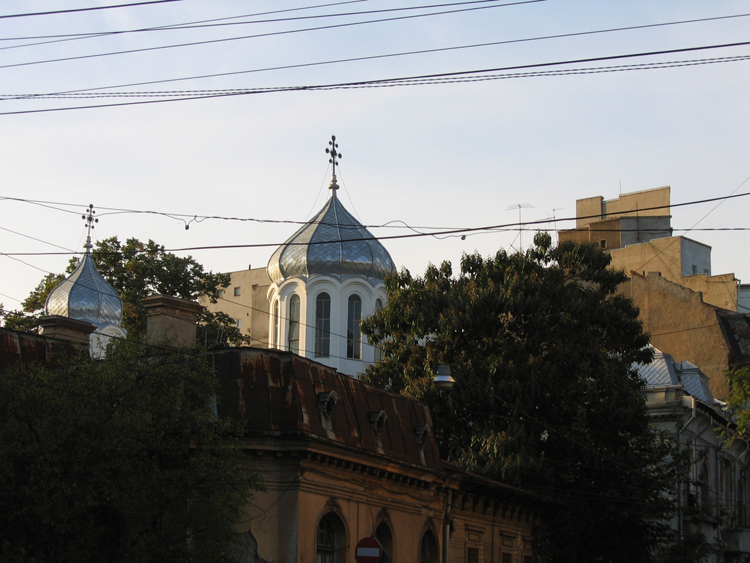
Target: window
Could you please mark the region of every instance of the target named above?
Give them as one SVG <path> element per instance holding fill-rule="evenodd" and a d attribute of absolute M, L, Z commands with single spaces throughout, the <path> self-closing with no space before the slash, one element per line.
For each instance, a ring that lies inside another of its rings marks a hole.
<path fill-rule="evenodd" d="M 437 542 L 433 533 L 429 530 L 423 535 L 420 547 L 420 563 L 438 563 L 438 549 Z"/>
<path fill-rule="evenodd" d="M 299 354 L 299 332 L 300 310 L 300 299 L 298 295 L 293 295 L 289 302 L 288 334 L 288 350 L 296 354 Z"/>
<path fill-rule="evenodd" d="M 345 550 L 346 542 L 344 525 L 338 516 L 333 513 L 328 513 L 321 520 L 318 527 L 316 537 L 316 563 L 344 563 L 345 559 Z"/>
<path fill-rule="evenodd" d="M 510 553 L 502 553 L 501 560 L 502 563 L 513 563 L 513 555 Z"/>
<path fill-rule="evenodd" d="M 329 357 L 330 353 L 330 325 L 331 303 L 330 296 L 324 292 L 318 295 L 316 299 L 315 337 L 315 357 Z"/>
<path fill-rule="evenodd" d="M 605 239 L 601 239 L 600 242 L 600 246 L 602 249 L 606 249 L 607 247 L 607 240 Z"/>
<path fill-rule="evenodd" d="M 381 545 L 385 554 L 387 554 L 390 560 L 393 561 L 393 538 L 391 529 L 387 522 L 383 521 L 377 526 L 377 528 L 374 535 Z"/>
<path fill-rule="evenodd" d="M 242 319 L 237 319 L 237 327 L 240 328 L 242 327 Z"/>
<path fill-rule="evenodd" d="M 271 347 L 278 348 L 279 322 L 279 301 L 275 299 L 273 309 L 273 325 L 272 334 L 270 335 L 271 343 Z"/>
<path fill-rule="evenodd" d="M 241 294 L 241 292 L 240 287 L 234 287 L 234 296 L 240 296 Z"/>
<path fill-rule="evenodd" d="M 223 298 L 224 296 L 224 290 L 222 289 L 217 291 L 217 297 L 219 298 Z"/>
<path fill-rule="evenodd" d="M 467 563 L 479 563 L 479 549 L 477 548 L 468 548 L 467 551 Z"/>
<path fill-rule="evenodd" d="M 360 329 L 361 319 L 361 298 L 356 294 L 350 296 L 348 300 L 347 344 L 347 358 L 360 359 L 361 355 L 361 333 Z"/>
<path fill-rule="evenodd" d="M 693 275 L 697 275 L 698 273 L 698 269 L 697 265 L 692 265 L 692 273 Z"/>

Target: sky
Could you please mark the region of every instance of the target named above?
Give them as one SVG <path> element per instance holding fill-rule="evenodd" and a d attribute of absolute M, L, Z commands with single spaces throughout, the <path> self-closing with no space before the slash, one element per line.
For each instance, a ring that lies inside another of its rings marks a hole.
<path fill-rule="evenodd" d="M 100 220 L 92 238 L 151 239 L 217 273 L 265 266 L 274 249 L 325 204 L 331 172 L 325 150 L 335 134 L 341 154 L 338 197 L 378 237 L 469 229 L 465 234 L 382 239 L 397 266 L 420 276 L 428 264 L 451 260 L 456 271 L 463 253 L 491 254 L 530 246 L 535 229 L 572 228 L 576 199 L 671 186 L 672 204 L 750 193 L 750 45 L 615 58 L 621 56 L 750 42 L 750 1 L 682 2 L 563 0 L 461 2 L 406 0 L 143 1 L 117 0 L 4 0 L 0 9 L 0 304 L 14 310 L 47 272 L 61 272 L 85 241 L 84 209 L 92 203 Z M 750 196 L 672 208 L 674 231 L 712 246 L 712 274 L 730 273 L 750 284 L 750 269 L 744 249 L 750 241 Z M 433 83 L 381 81 L 441 74 Z M 41 95 L 121 95 L 129 97 L 48 98 Z M 521 222 L 546 221 L 518 229 Z M 87 10 L 43 15 L 39 12 Z"/>

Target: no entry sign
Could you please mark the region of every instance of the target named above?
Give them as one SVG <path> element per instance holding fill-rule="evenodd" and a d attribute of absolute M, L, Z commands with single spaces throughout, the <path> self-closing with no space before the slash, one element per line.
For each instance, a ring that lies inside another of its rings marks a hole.
<path fill-rule="evenodd" d="M 380 563 L 383 552 L 381 544 L 376 538 L 370 537 L 365 537 L 358 541 L 355 550 L 355 558 L 358 563 Z"/>

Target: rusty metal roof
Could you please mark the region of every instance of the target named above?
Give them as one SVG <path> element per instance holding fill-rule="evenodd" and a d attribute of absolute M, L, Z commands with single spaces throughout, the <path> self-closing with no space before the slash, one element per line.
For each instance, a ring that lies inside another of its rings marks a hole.
<path fill-rule="evenodd" d="M 74 355 L 81 353 L 81 349 L 70 342 L 55 339 L 29 333 L 15 331 L 10 329 L 0 328 L 0 369 L 15 367 L 22 370 L 27 369 L 33 365 L 55 365 L 70 358 Z M 87 351 L 83 351 L 88 355 Z"/>
<path fill-rule="evenodd" d="M 288 352 L 250 348 L 231 348 L 209 351 L 221 382 L 220 415 L 240 418 L 245 421 L 247 431 L 276 436 L 305 435 L 402 462 L 438 470 L 442 468 L 428 408 L 420 402 L 392 394 L 335 371 L 331 368 Z"/>

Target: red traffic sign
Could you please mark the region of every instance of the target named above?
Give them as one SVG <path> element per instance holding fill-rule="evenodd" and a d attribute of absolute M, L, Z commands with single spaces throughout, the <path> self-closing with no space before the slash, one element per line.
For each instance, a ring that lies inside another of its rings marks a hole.
<path fill-rule="evenodd" d="M 358 563 L 379 563 L 381 560 L 383 552 L 380 542 L 375 537 L 365 537 L 358 541 L 355 550 L 355 558 Z"/>

